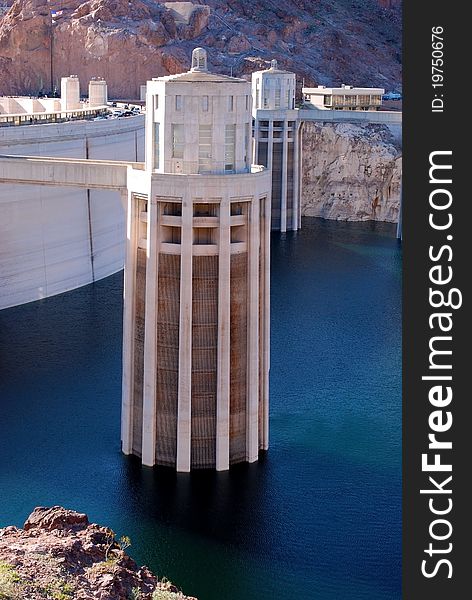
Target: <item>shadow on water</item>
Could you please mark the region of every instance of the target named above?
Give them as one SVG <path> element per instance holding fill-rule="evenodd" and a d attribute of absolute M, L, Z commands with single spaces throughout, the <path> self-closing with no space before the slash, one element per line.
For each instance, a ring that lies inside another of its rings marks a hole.
<path fill-rule="evenodd" d="M 259 528 L 265 529 L 265 525 L 258 520 L 262 515 L 258 507 L 263 506 L 268 492 L 268 477 L 265 456 L 262 454 L 258 463 L 251 465 L 240 465 L 232 467 L 229 472 L 201 471 L 194 471 L 189 474 L 177 473 L 169 468 L 143 468 L 137 458 L 128 456 L 125 460 L 125 472 L 124 483 L 136 492 L 131 496 L 126 495 L 126 508 L 134 513 L 142 513 L 148 517 L 155 518 L 167 525 L 175 526 L 199 536 L 207 537 L 222 543 L 231 542 L 232 545 L 243 546 L 251 539 L 252 521 L 257 519 Z M 253 517 L 248 519 L 252 509 Z"/>

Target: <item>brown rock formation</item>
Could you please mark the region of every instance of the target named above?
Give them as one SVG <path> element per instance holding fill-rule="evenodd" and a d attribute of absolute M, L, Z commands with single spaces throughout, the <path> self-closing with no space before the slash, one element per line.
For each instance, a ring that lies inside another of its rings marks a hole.
<path fill-rule="evenodd" d="M 210 49 L 212 68 L 216 71 L 238 75 L 247 74 L 256 66 L 267 66 L 272 58 L 277 58 L 282 67 L 293 70 L 309 84 L 331 84 L 378 85 L 391 89 L 401 88 L 401 6 L 398 0 L 260 0 L 250 3 L 245 0 L 195 0 L 191 2 L 175 2 L 159 0 L 53 0 L 15 0 L 9 11 L 0 20 L 0 94 L 36 93 L 42 81 L 45 87 L 57 86 L 61 76 L 78 73 L 85 93 L 88 80 L 94 76 L 106 77 L 112 97 L 138 97 L 139 85 L 152 77 L 178 72 L 188 68 L 192 48 L 198 45 Z M 49 8 L 61 12 L 52 20 L 48 12 Z"/>
<path fill-rule="evenodd" d="M 0 597 L 15 600 L 25 599 L 32 600 L 55 598 L 81 600 L 128 600 L 132 597 L 149 600 L 159 596 L 158 591 L 169 591 L 168 598 L 179 600 L 195 600 L 184 596 L 170 583 L 159 583 L 156 577 L 145 567 L 138 568 L 135 562 L 123 551 L 123 542 L 115 542 L 115 535 L 110 529 L 94 524 L 90 524 L 86 515 L 56 506 L 51 508 L 36 508 L 28 518 L 22 530 L 15 527 L 8 527 L 0 530 Z"/>
<path fill-rule="evenodd" d="M 5 87 L 5 91 L 11 94 L 24 93 L 28 91 L 35 93 L 50 85 L 50 68 L 52 25 L 47 0 L 15 0 L 9 11 L 5 14 L 0 23 L 0 89 Z"/>
<path fill-rule="evenodd" d="M 401 180 L 401 163 L 402 159 L 400 144 L 395 140 L 387 126 L 374 124 L 356 125 L 345 123 L 326 123 L 306 122 L 303 127 L 303 144 L 304 152 L 303 161 L 302 214 L 330 219 L 356 221 L 372 220 L 397 222 L 399 212 Z"/>

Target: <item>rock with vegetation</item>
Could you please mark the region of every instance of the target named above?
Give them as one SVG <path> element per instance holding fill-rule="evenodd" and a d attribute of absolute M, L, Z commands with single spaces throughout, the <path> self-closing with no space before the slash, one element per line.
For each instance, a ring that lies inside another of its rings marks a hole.
<path fill-rule="evenodd" d="M 87 515 L 55 506 L 50 508 L 39 507 L 29 516 L 22 529 L 11 526 L 0 530 L 0 600 L 191 600 L 195 600 L 183 595 L 175 586 L 165 579 L 161 581 L 146 567 L 138 567 L 125 551 L 130 544 L 129 537 L 117 538 L 111 529 L 89 522 Z"/>

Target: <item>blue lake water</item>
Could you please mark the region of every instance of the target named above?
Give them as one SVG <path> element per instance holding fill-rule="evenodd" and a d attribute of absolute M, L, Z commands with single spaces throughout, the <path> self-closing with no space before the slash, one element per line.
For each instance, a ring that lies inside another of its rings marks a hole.
<path fill-rule="evenodd" d="M 90 519 L 131 537 L 130 555 L 202 600 L 269 600 L 294 597 L 313 600 L 399 600 L 401 596 L 401 252 L 391 224 L 341 223 L 305 218 L 301 232 L 272 237 L 270 451 L 255 465 L 234 467 L 227 473 L 201 472 L 178 475 L 167 469 L 142 469 L 138 461 L 120 454 L 122 274 L 60 296 L 0 312 L 0 527 L 9 524 L 21 525 L 35 506 L 58 504 L 88 513 Z"/>

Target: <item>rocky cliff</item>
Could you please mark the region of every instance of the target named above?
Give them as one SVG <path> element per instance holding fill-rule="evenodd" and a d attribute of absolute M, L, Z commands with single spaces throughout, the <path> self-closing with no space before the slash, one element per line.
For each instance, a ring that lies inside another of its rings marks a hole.
<path fill-rule="evenodd" d="M 9 600 L 138 600 L 196 600 L 185 596 L 168 582 L 161 582 L 145 567 L 138 568 L 136 564 L 124 551 L 129 541 L 125 538 L 115 541 L 115 535 L 110 529 L 94 524 L 90 524 L 86 515 L 55 506 L 51 508 L 36 508 L 26 521 L 23 529 L 8 527 L 0 530 L 0 597 Z"/>
<path fill-rule="evenodd" d="M 173 2 L 157 0 L 15 0 L 0 20 L 0 94 L 20 94 L 37 93 L 41 88 L 48 90 L 58 85 L 61 75 L 78 74 L 85 92 L 88 80 L 95 75 L 107 78 L 111 97 L 138 97 L 139 85 L 152 78 L 188 69 L 192 48 L 198 45 L 210 49 L 212 70 L 239 75 L 249 74 L 257 68 L 266 67 L 272 58 L 277 58 L 281 66 L 296 72 L 300 81 L 304 78 L 306 84 L 334 84 L 379 85 L 388 89 L 401 87 L 401 6 L 398 0 L 257 0 L 194 0 L 190 2 Z"/>
<path fill-rule="evenodd" d="M 302 215 L 320 217 L 331 219 L 357 221 L 372 220 L 396 222 L 399 214 L 401 179 L 401 151 L 400 144 L 385 125 L 369 124 L 356 125 L 345 123 L 324 123 L 306 122 L 303 127 L 302 209 Z"/>

